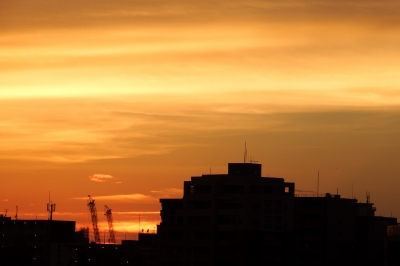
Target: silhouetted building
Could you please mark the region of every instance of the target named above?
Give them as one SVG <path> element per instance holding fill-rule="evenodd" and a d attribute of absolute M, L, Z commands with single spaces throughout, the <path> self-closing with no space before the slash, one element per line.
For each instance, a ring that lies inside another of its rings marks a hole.
<path fill-rule="evenodd" d="M 156 265 L 155 247 L 156 247 L 155 241 L 157 234 L 139 234 L 139 240 L 122 240 L 122 245 L 113 244 L 81 243 L 64 243 L 52 244 L 51 261 L 51 266 L 87 266 L 91 265 L 100 266 L 117 266 L 121 265 L 150 266 Z"/>
<path fill-rule="evenodd" d="M 51 266 L 84 266 L 88 265 L 105 266 L 111 265 L 115 266 L 122 265 L 136 265 L 133 258 L 137 256 L 137 248 L 132 249 L 126 246 L 110 244 L 98 244 L 93 242 L 88 244 L 65 243 L 55 244 L 52 245 L 52 251 Z"/>
<path fill-rule="evenodd" d="M 37 220 L 12 220 L 8 217 L 0 217 L 0 265 L 50 265 L 50 251 L 52 243 L 71 243 L 75 241 L 75 221 Z"/>
<path fill-rule="evenodd" d="M 389 226 L 388 225 L 387 238 L 387 266 L 400 266 L 400 224 Z"/>
<path fill-rule="evenodd" d="M 162 207 L 161 214 L 161 222 L 158 227 L 159 241 L 159 253 L 160 265 L 291 265 L 293 251 L 292 247 L 294 230 L 294 183 L 287 183 L 281 178 L 261 177 L 261 164 L 245 163 L 228 163 L 228 174 L 212 174 L 192 177 L 190 181 L 184 181 L 184 194 L 182 199 L 160 199 Z"/>
<path fill-rule="evenodd" d="M 325 265 L 355 265 L 356 255 L 356 199 L 344 199 L 337 195 L 326 194 L 326 197 L 314 197 L 300 196 L 295 198 L 295 229 L 296 235 L 295 239 L 296 247 L 295 255 L 296 261 L 296 265 L 302 266 Z"/>
<path fill-rule="evenodd" d="M 295 228 L 296 236 L 295 238 L 296 248 L 295 252 L 296 264 L 300 266 L 305 265 L 309 266 L 316 265 L 333 265 L 337 266 L 354 265 L 375 265 L 373 266 L 385 265 L 387 248 L 386 247 L 387 227 L 397 223 L 397 219 L 385 217 L 375 216 L 375 209 L 372 203 L 357 203 L 357 199 L 351 199 L 341 198 L 340 195 L 334 195 L 326 194 L 325 197 L 314 197 L 300 196 L 295 198 Z"/>
<path fill-rule="evenodd" d="M 367 203 L 357 203 L 357 211 L 356 224 L 357 228 L 356 232 L 357 242 L 357 261 L 358 265 L 372 266 L 381 265 L 387 265 L 388 251 L 388 228 L 397 225 L 397 218 L 377 216 L 375 216 L 375 207 L 373 207 L 373 203 L 370 203 L 368 198 Z"/>

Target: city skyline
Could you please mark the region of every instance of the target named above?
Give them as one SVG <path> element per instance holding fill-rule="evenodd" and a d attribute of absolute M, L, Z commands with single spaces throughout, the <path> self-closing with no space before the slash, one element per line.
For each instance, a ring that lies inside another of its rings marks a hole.
<path fill-rule="evenodd" d="M 57 208 L 53 219 L 77 220 L 77 226 L 91 226 L 86 200 L 89 194 L 95 199 L 104 229 L 107 225 L 101 208 L 106 205 L 113 209 L 117 238 L 123 238 L 117 231 L 139 231 L 137 224 L 139 212 L 145 230 L 152 229 L 159 220 L 159 198 L 181 197 L 183 181 L 195 175 L 226 172 L 226 162 L 242 162 L 245 141 L 249 156 L 263 165 L 263 176 L 276 176 L 295 183 L 298 191 L 316 192 L 318 171 L 320 175 L 320 193 L 338 193 L 344 197 L 354 196 L 361 202 L 365 201 L 366 191 L 370 193 L 378 215 L 400 217 L 398 186 L 400 150 L 400 89 L 399 70 L 400 3 L 393 1 L 296 1 L 185 1 L 76 1 L 61 2 L 20 0 L 0 4 L 0 166 L 0 211 L 8 208 L 8 216 L 14 217 L 17 204 L 21 219 L 47 219 L 46 208 L 49 191 Z"/>

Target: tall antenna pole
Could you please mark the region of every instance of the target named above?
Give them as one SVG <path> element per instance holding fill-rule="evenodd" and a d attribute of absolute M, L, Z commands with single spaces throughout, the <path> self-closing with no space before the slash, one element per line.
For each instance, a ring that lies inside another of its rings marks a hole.
<path fill-rule="evenodd" d="M 354 199 L 353 192 L 353 182 L 352 185 L 352 199 Z"/>
<path fill-rule="evenodd" d="M 18 220 L 18 206 L 16 206 L 16 212 L 15 219 Z"/>
<path fill-rule="evenodd" d="M 318 169 L 318 173 L 317 186 L 317 198 L 319 194 L 319 171 Z"/>
<path fill-rule="evenodd" d="M 244 156 L 244 163 L 246 163 L 247 157 L 247 150 L 246 143 L 245 141 L 245 145 Z"/>
<path fill-rule="evenodd" d="M 49 220 L 52 220 L 52 215 L 56 208 L 56 204 L 53 204 L 51 200 L 50 199 L 50 191 L 49 193 L 49 203 L 47 205 L 47 210 L 49 213 Z"/>

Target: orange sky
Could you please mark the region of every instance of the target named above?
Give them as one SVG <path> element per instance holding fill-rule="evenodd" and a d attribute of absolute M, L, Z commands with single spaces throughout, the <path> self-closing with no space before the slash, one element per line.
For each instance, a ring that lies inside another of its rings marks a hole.
<path fill-rule="evenodd" d="M 102 205 L 107 204 L 115 213 L 115 228 L 121 231 L 137 230 L 139 212 L 144 227 L 150 229 L 159 221 L 159 197 L 180 197 L 183 181 L 208 172 L 227 173 L 227 162 L 242 162 L 244 141 L 248 143 L 248 153 L 263 164 L 263 175 L 282 177 L 295 184 L 298 190 L 315 191 L 318 168 L 321 176 L 320 191 L 335 193 L 337 189 L 342 196 L 350 197 L 352 192 L 361 201 L 365 201 L 365 193 L 369 191 L 380 215 L 400 217 L 398 183 L 400 168 L 400 49 L 400 3 L 396 1 L 279 1 L 257 0 L 237 1 L 149 0 L 83 1 L 13 0 L 0 3 L 0 197 L 1 207 L 13 215 L 18 204 L 20 218 L 46 218 L 45 210 L 49 190 L 57 206 L 56 219 L 78 220 L 79 225 L 91 225 L 85 199 L 89 193 L 98 203 L 99 219 L 105 227 Z"/>

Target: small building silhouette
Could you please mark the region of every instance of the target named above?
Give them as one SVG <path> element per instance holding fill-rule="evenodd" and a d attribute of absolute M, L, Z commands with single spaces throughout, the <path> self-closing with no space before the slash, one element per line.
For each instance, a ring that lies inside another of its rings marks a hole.
<path fill-rule="evenodd" d="M 1 265 L 50 265 L 50 256 L 51 244 L 56 243 L 71 243 L 75 241 L 75 221 L 38 220 L 13 220 L 9 217 L 0 217 L 0 259 Z"/>
<path fill-rule="evenodd" d="M 340 195 L 332 195 L 328 193 L 325 196 L 319 197 L 303 195 L 295 197 L 295 244 L 296 242 L 295 255 L 296 265 L 302 266 L 333 265 L 337 266 L 356 265 L 385 265 L 386 257 L 386 239 L 388 226 L 397 224 L 397 219 L 379 216 L 375 216 L 375 209 L 372 203 L 358 203 L 356 199 L 341 198 Z"/>

